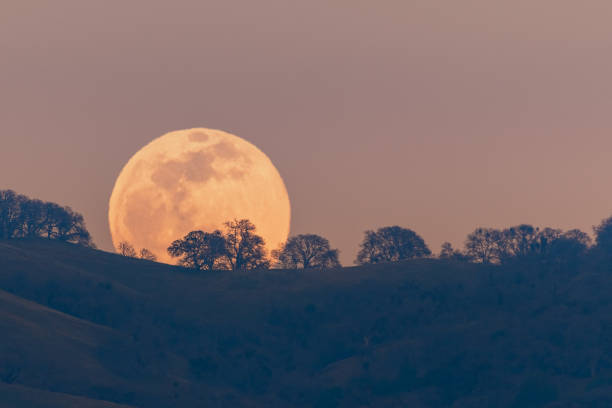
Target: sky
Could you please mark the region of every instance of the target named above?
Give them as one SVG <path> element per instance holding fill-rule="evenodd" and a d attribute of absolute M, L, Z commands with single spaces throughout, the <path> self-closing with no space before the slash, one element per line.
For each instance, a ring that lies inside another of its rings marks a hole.
<path fill-rule="evenodd" d="M 343 264 L 352 264 L 364 231 L 392 224 L 414 229 L 436 253 L 444 240 L 461 247 L 466 235 L 479 226 L 502 227 L 523 223 L 592 232 L 592 226 L 612 214 L 612 132 L 612 3 L 608 1 L 527 0 L 500 1 L 362 0 L 157 1 L 149 0 L 86 2 L 79 0 L 30 1 L 3 0 L 0 8 L 0 189 L 10 188 L 33 197 L 68 205 L 82 213 L 98 247 L 112 251 L 107 218 L 108 202 L 116 178 L 127 160 L 145 144 L 168 131 L 199 126 L 227 130 L 255 144 L 270 157 L 285 181 L 292 205 L 292 234 L 318 233 L 340 249 Z"/>

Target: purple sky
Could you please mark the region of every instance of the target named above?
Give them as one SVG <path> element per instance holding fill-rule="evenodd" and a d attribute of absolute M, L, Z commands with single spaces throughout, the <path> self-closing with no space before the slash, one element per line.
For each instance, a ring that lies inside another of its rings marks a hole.
<path fill-rule="evenodd" d="M 38 1 L 4 0 L 0 6 L 0 188 L 11 188 L 28 195 L 68 205 L 83 213 L 96 243 L 104 250 L 111 250 L 107 221 L 108 200 L 116 177 L 129 157 L 152 139 L 170 130 L 201 126 L 226 130 L 251 141 L 271 158 L 285 180 L 293 206 L 292 233 L 318 232 L 340 248 L 343 264 L 352 263 L 364 230 L 394 224 L 411 228 L 422 235 L 435 253 L 444 239 L 461 246 L 466 235 L 477 226 L 501 227 L 523 222 L 591 232 L 591 226 L 612 214 L 612 132 L 612 3 L 607 0 L 451 1 L 270 0 L 248 1 Z"/>

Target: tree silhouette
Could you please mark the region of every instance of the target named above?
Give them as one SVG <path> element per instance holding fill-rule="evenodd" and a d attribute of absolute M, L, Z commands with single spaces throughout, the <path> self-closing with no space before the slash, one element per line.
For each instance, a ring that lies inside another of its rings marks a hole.
<path fill-rule="evenodd" d="M 578 230 L 572 230 L 565 233 L 561 230 L 547 227 L 538 231 L 538 232 L 533 249 L 533 251 L 540 255 L 545 256 L 550 252 L 553 244 L 558 240 L 563 238 L 572 239 L 576 238 L 580 240 L 583 239 L 582 236 L 578 238 L 579 235 L 583 234 L 586 239 L 590 241 L 588 235 Z M 576 234 L 575 236 L 572 236 L 572 232 Z"/>
<path fill-rule="evenodd" d="M 599 225 L 595 226 L 594 229 L 596 236 L 596 248 L 600 253 L 605 254 L 612 254 L 612 216 L 601 221 Z"/>
<path fill-rule="evenodd" d="M 46 204 L 40 200 L 26 200 L 21 205 L 19 217 L 19 223 L 21 227 L 22 236 L 29 238 L 38 237 L 46 233 L 46 227 L 48 220 L 46 209 Z"/>
<path fill-rule="evenodd" d="M 511 258 L 523 258 L 533 254 L 538 253 L 541 248 L 539 241 L 539 229 L 527 224 L 523 224 L 505 229 L 498 235 L 497 250 L 497 257 L 502 262 Z"/>
<path fill-rule="evenodd" d="M 591 244 L 591 238 L 585 233 L 577 229 L 574 229 L 561 234 L 553 240 L 547 245 L 546 250 L 543 254 L 543 258 L 549 263 L 557 265 L 561 267 L 574 266 L 586 253 Z"/>
<path fill-rule="evenodd" d="M 459 250 L 455 250 L 450 242 L 443 242 L 441 245 L 441 250 L 439 255 L 439 259 L 451 260 L 464 261 L 469 260 L 469 258 Z"/>
<path fill-rule="evenodd" d="M 500 230 L 489 228 L 478 228 L 469 234 L 465 242 L 466 254 L 470 259 L 476 262 L 487 264 L 498 261 L 499 260 L 500 244 L 502 234 Z"/>
<path fill-rule="evenodd" d="M 16 194 L 13 190 L 0 190 L 0 238 L 5 239 L 11 239 L 19 236 L 20 228 L 20 222 L 21 208 L 23 204 L 27 199 L 25 196 Z"/>
<path fill-rule="evenodd" d="M 63 207 L 58 204 L 29 199 L 25 196 L 17 194 L 11 190 L 0 190 L 0 239 L 44 237 L 91 247 L 95 247 L 87 229 L 82 215 L 73 211 L 70 207 Z"/>
<path fill-rule="evenodd" d="M 236 219 L 225 223 L 226 231 L 225 235 L 226 245 L 226 258 L 229 268 L 235 271 L 240 270 L 266 269 L 270 267 L 270 262 L 266 255 L 264 239 L 255 233 L 256 227 L 247 219 L 236 220 Z"/>
<path fill-rule="evenodd" d="M 578 229 L 572 229 L 562 234 L 561 238 L 574 241 L 586 249 L 592 244 L 592 240 L 590 236 L 586 233 Z"/>
<path fill-rule="evenodd" d="M 392 262 L 421 257 L 429 256 L 431 252 L 421 237 L 412 230 L 396 226 L 379 228 L 376 232 L 369 230 L 365 232 L 365 236 L 356 260 L 357 264 L 372 264 L 384 262 Z"/>
<path fill-rule="evenodd" d="M 119 243 L 118 247 L 118 251 L 120 255 L 128 257 L 136 257 L 136 252 L 134 248 L 129 242 L 125 241 Z"/>
<path fill-rule="evenodd" d="M 273 251 L 273 256 L 278 262 L 281 267 L 289 269 L 306 268 L 332 268 L 341 266 L 338 257 L 338 249 L 331 249 L 328 240 L 318 235 L 312 234 L 302 234 L 289 238 L 285 245 L 278 250 Z"/>
<path fill-rule="evenodd" d="M 90 236 L 85 227 L 83 215 L 73 212 L 70 207 L 64 207 L 62 212 L 60 212 L 60 217 L 57 224 L 57 239 L 68 242 L 75 242 L 80 244 L 87 245 L 91 240 Z"/>
<path fill-rule="evenodd" d="M 472 261 L 482 263 L 507 263 L 531 259 L 559 263 L 564 263 L 571 259 L 573 263 L 590 245 L 590 237 L 585 233 L 576 229 L 565 232 L 559 229 L 547 228 L 542 229 L 526 224 L 522 224 L 501 230 L 489 228 L 478 228 L 468 236 L 465 245 L 467 254 Z"/>
<path fill-rule="evenodd" d="M 439 258 L 443 259 L 447 259 L 452 258 L 453 255 L 455 251 L 452 246 L 453 245 L 449 242 L 443 242 L 441 245 L 441 249 L 440 253 Z"/>
<path fill-rule="evenodd" d="M 175 240 L 168 249 L 168 253 L 173 257 L 183 257 L 178 261 L 182 266 L 200 270 L 212 270 L 218 268 L 224 268 L 225 264 L 224 260 L 227 254 L 226 247 L 226 242 L 221 232 L 217 230 L 212 233 L 202 232 L 204 231 L 190 231 L 183 239 Z"/>
<path fill-rule="evenodd" d="M 157 256 L 149 250 L 145 248 L 141 248 L 137 253 L 133 245 L 126 241 L 123 241 L 119 243 L 117 250 L 119 254 L 126 257 L 137 258 L 145 260 L 153 261 L 157 261 Z"/>
<path fill-rule="evenodd" d="M 167 250 L 172 257 L 180 257 L 179 264 L 191 268 L 202 270 L 222 269 L 241 270 L 247 270 L 269 268 L 270 262 L 266 256 L 264 239 L 255 233 L 255 226 L 247 219 L 236 220 L 225 222 L 226 229 L 225 234 L 218 230 L 211 233 L 200 231 L 192 231 L 182 238 L 171 243 Z"/>
<path fill-rule="evenodd" d="M 154 254 L 149 250 L 145 248 L 142 248 L 139 253 L 139 258 L 144 260 L 153 261 L 153 262 L 157 261 L 157 258 L 155 254 Z"/>

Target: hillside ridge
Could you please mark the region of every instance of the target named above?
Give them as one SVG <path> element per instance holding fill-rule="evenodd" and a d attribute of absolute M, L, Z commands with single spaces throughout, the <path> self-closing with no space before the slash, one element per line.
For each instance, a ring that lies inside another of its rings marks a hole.
<path fill-rule="evenodd" d="M 201 272 L 129 258 L 74 245 L 42 240 L 0 242 L 0 351 L 0 396 L 8 385 L 140 407 L 352 407 L 356 406 L 387 407 L 407 405 L 429 407 L 512 407 L 609 406 L 612 401 L 612 274 L 609 266 L 590 262 L 563 269 L 527 263 L 500 266 L 431 259 L 328 270 L 277 270 L 246 272 Z M 70 406 L 58 397 L 56 406 Z"/>

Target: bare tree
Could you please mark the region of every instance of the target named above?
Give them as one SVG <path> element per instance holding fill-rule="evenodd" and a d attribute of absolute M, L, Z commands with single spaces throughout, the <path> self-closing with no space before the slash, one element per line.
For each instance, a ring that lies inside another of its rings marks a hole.
<path fill-rule="evenodd" d="M 361 244 L 361 248 L 358 254 L 356 262 L 359 264 L 372 264 L 386 262 L 394 262 L 404 260 L 429 256 L 431 252 L 421 237 L 412 230 L 396 226 L 379 228 L 376 232 L 369 230 L 365 232 L 365 237 Z"/>
<path fill-rule="evenodd" d="M 338 257 L 338 249 L 331 249 L 328 240 L 320 236 L 313 234 L 302 234 L 290 238 L 285 245 L 278 250 L 273 251 L 273 256 L 281 267 L 290 269 L 305 268 L 332 268 L 341 266 Z"/>
<path fill-rule="evenodd" d="M 142 248 L 139 253 L 139 258 L 144 260 L 153 261 L 157 261 L 157 258 L 155 254 L 154 254 L 149 250 L 145 248 Z"/>
<path fill-rule="evenodd" d="M 118 248 L 117 248 L 120 255 L 128 257 L 136 257 L 136 252 L 134 248 L 129 242 L 125 241 L 119 243 Z"/>

